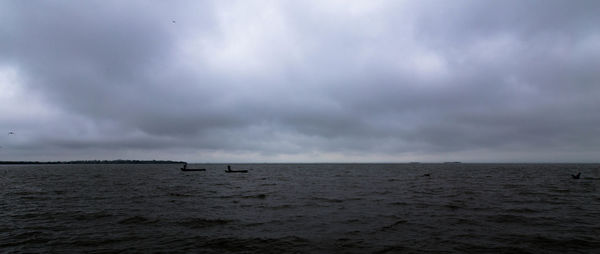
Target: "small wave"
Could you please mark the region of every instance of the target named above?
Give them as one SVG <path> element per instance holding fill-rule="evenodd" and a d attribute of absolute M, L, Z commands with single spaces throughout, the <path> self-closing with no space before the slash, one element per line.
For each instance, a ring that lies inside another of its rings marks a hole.
<path fill-rule="evenodd" d="M 249 227 L 261 226 L 266 224 L 268 223 L 262 222 L 254 222 L 252 223 L 247 223 L 243 225 Z"/>
<path fill-rule="evenodd" d="M 50 234 L 39 231 L 28 231 L 30 232 L 25 232 L 14 236 L 15 239 L 23 239 L 38 238 L 40 237 L 49 235 Z"/>
<path fill-rule="evenodd" d="M 403 220 L 399 220 L 392 224 L 387 226 L 382 227 L 381 230 L 382 231 L 384 231 L 392 229 L 397 226 L 403 224 L 407 223 L 409 221 Z"/>
<path fill-rule="evenodd" d="M 589 249 L 596 248 L 600 248 L 600 242 L 594 239 L 560 238 L 552 238 L 548 236 L 538 235 L 513 234 L 503 237 L 507 242 L 515 244 L 527 244 L 539 250 L 547 250 L 567 252 L 570 251 L 583 248 Z"/>
<path fill-rule="evenodd" d="M 417 208 L 421 209 L 425 208 L 429 208 L 433 206 L 432 204 L 426 203 L 416 203 L 413 205 Z"/>
<path fill-rule="evenodd" d="M 159 220 L 151 220 L 145 217 L 141 216 L 133 216 L 128 218 L 120 220 L 118 223 L 121 224 L 143 224 L 154 223 L 158 221 Z"/>
<path fill-rule="evenodd" d="M 520 196 L 552 196 L 547 193 L 543 192 L 526 191 L 525 191 L 519 191 L 517 194 Z"/>
<path fill-rule="evenodd" d="M 382 249 L 373 253 L 377 254 L 396 253 L 407 253 L 410 249 L 406 247 L 397 245 L 399 246 L 387 246 Z M 410 253 L 412 253 L 411 251 Z"/>
<path fill-rule="evenodd" d="M 48 194 L 48 192 L 40 191 L 18 191 L 20 192 L 15 192 L 10 194 L 21 196 L 38 195 L 43 195 Z"/>
<path fill-rule="evenodd" d="M 460 208 L 464 208 L 465 207 L 460 205 L 454 204 L 447 204 L 442 207 L 448 208 L 452 210 L 455 210 Z"/>
<path fill-rule="evenodd" d="M 356 224 L 364 222 L 364 220 L 358 219 L 347 219 L 349 220 L 345 220 L 344 223 L 352 224 Z"/>
<path fill-rule="evenodd" d="M 297 250 L 304 247 L 310 247 L 310 242 L 306 239 L 294 236 L 287 236 L 289 237 L 277 238 L 224 238 L 212 239 L 204 241 L 198 241 L 197 247 L 202 248 L 206 248 L 214 250 L 219 250 L 223 252 L 250 253 L 285 253 L 292 249 Z"/>
<path fill-rule="evenodd" d="M 50 234 L 38 231 L 29 231 L 31 232 L 27 232 L 16 235 L 13 237 L 13 241 L 2 243 L 0 243 L 0 248 L 4 248 L 7 247 L 24 245 L 37 244 L 41 244 L 46 243 L 52 240 L 52 235 Z M 14 239 L 18 239 L 21 241 L 14 241 Z"/>
<path fill-rule="evenodd" d="M 487 220 L 492 222 L 501 223 L 511 223 L 528 224 L 530 220 L 526 217 L 516 215 L 506 214 L 502 214 L 498 215 L 495 215 L 487 216 Z"/>
<path fill-rule="evenodd" d="M 479 225 L 476 221 L 463 218 L 458 218 L 454 223 L 457 225 Z"/>
<path fill-rule="evenodd" d="M 522 254 L 533 253 L 528 251 L 524 248 L 521 248 L 513 246 L 492 247 L 484 245 L 480 245 L 465 243 L 464 243 L 460 245 L 462 246 L 458 246 L 454 249 L 456 250 L 463 253 L 524 253 Z"/>
<path fill-rule="evenodd" d="M 589 177 L 585 177 L 582 179 L 587 180 L 600 180 L 600 178 Z"/>
<path fill-rule="evenodd" d="M 49 200 L 52 198 L 40 196 L 22 196 L 24 197 L 19 197 L 19 199 L 26 200 L 34 200 L 38 201 Z"/>
<path fill-rule="evenodd" d="M 104 218 L 112 216 L 113 215 L 108 213 L 102 212 L 93 212 L 91 213 L 87 213 L 77 214 L 72 217 L 76 220 L 84 221 L 88 221 L 97 219 Z"/>
<path fill-rule="evenodd" d="M 69 244 L 74 246 L 91 247 L 97 248 L 100 246 L 107 245 L 111 245 L 116 243 L 123 242 L 136 241 L 141 239 L 141 238 L 133 236 L 121 236 L 117 238 L 90 238 L 78 239 L 69 243 Z"/>
<path fill-rule="evenodd" d="M 265 208 L 273 210 L 290 209 L 295 208 L 295 206 L 287 204 L 283 205 L 273 206 L 269 206 L 265 207 Z"/>
<path fill-rule="evenodd" d="M 177 193 L 171 192 L 167 195 L 177 197 L 190 197 L 193 195 L 182 193 Z"/>
<path fill-rule="evenodd" d="M 12 218 L 19 219 L 28 219 L 45 216 L 46 214 L 51 215 L 50 213 L 43 214 L 39 213 L 24 213 L 20 214 L 15 214 L 11 216 Z"/>
<path fill-rule="evenodd" d="M 525 187 L 524 185 L 520 184 L 505 184 L 504 183 L 503 188 L 508 189 L 515 189 Z"/>
<path fill-rule="evenodd" d="M 507 212 L 514 213 L 537 213 L 540 211 L 528 208 L 513 208 L 512 209 L 508 209 L 504 210 Z"/>
<path fill-rule="evenodd" d="M 330 203 L 341 203 L 345 201 L 341 199 L 330 198 L 318 197 L 314 197 L 313 199 L 318 201 L 322 201 Z"/>
<path fill-rule="evenodd" d="M 366 247 L 362 244 L 360 244 L 364 241 L 357 241 L 352 239 L 344 238 L 338 238 L 340 239 L 336 239 L 335 244 L 336 248 L 351 249 L 355 251 L 360 250 L 365 248 Z"/>
<path fill-rule="evenodd" d="M 258 195 L 253 195 L 243 196 L 241 197 L 247 199 L 251 198 L 262 199 L 264 199 L 268 196 L 265 194 L 256 194 Z"/>
<path fill-rule="evenodd" d="M 204 228 L 216 226 L 223 225 L 233 222 L 233 220 L 217 219 L 194 218 L 193 218 L 188 218 L 190 219 L 185 219 L 176 223 L 179 225 L 195 229 L 200 228 Z"/>

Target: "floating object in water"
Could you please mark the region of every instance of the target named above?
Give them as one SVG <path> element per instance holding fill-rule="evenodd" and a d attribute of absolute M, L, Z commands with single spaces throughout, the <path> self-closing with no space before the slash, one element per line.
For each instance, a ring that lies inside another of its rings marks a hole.
<path fill-rule="evenodd" d="M 576 175 L 571 175 L 573 179 L 580 179 L 581 172 L 580 172 Z"/>
<path fill-rule="evenodd" d="M 202 168 L 192 169 L 194 168 L 181 168 L 181 171 L 206 171 L 206 169 Z"/>
<path fill-rule="evenodd" d="M 424 177 L 430 177 L 430 175 L 431 174 L 427 173 L 422 176 Z"/>
<path fill-rule="evenodd" d="M 187 168 L 187 163 L 184 163 L 183 167 L 179 169 L 181 169 L 181 171 L 206 171 L 206 169 L 202 168 L 195 169 L 189 168 Z"/>
<path fill-rule="evenodd" d="M 229 173 L 248 173 L 248 170 L 231 170 L 231 166 L 229 164 L 227 167 L 228 169 L 224 172 Z"/>
<path fill-rule="evenodd" d="M 248 170 L 227 170 L 224 172 L 229 173 L 248 173 Z"/>
<path fill-rule="evenodd" d="M 11 131 L 7 133 L 9 134 L 7 135 L 14 135 L 15 133 Z"/>

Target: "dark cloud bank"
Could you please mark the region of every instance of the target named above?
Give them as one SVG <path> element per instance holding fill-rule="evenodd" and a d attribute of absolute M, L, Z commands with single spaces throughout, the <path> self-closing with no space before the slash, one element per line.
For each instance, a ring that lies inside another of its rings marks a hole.
<path fill-rule="evenodd" d="M 600 3 L 596 1 L 245 1 L 234 2 L 182 1 L 2 1 L 0 13 L 0 128 L 16 134 L 0 137 L 0 160 L 91 159 L 176 159 L 201 161 L 293 161 L 473 161 L 484 162 L 535 161 L 597 162 L 600 154 Z"/>

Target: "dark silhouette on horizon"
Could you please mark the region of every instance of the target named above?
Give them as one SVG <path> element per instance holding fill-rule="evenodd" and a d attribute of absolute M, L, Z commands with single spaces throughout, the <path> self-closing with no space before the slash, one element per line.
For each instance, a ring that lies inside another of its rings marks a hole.
<path fill-rule="evenodd" d="M 185 162 L 184 161 L 182 169 L 181 167 L 180 170 L 183 171 L 206 171 L 206 169 L 202 168 L 196 168 L 198 169 L 191 168 L 187 168 L 187 164 L 189 163 Z"/>
<path fill-rule="evenodd" d="M 5 164 L 178 164 L 185 163 L 181 161 L 161 160 L 124 160 L 120 159 L 118 160 L 88 160 L 66 161 L 0 161 L 0 165 Z"/>
<path fill-rule="evenodd" d="M 227 168 L 228 169 L 224 172 L 229 173 L 248 173 L 248 170 L 232 170 L 230 165 L 228 165 Z"/>
<path fill-rule="evenodd" d="M 576 175 L 571 175 L 573 179 L 580 179 L 581 172 L 580 172 Z"/>

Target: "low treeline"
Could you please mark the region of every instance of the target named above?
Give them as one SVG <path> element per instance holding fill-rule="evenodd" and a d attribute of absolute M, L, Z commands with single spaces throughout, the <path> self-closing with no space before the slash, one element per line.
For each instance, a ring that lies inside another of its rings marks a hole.
<path fill-rule="evenodd" d="M 0 161 L 0 164 L 172 164 L 185 163 L 181 161 L 161 160 L 78 160 L 76 161 Z"/>

